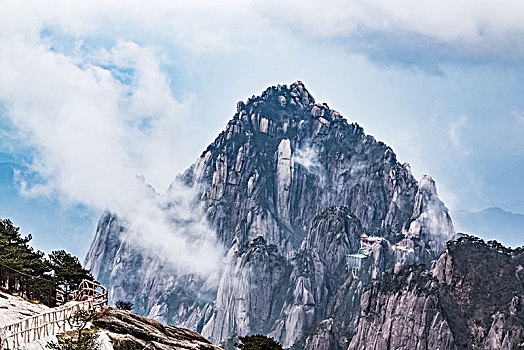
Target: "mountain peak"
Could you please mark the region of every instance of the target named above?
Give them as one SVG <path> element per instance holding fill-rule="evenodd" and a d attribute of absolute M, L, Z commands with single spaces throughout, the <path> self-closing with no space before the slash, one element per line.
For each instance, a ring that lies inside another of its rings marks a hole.
<path fill-rule="evenodd" d="M 310 99 L 312 104 L 316 103 L 315 102 L 314 98 L 312 97 L 302 81 L 299 80 L 294 83 L 291 84 L 290 88 L 291 92 L 297 94 L 297 95 L 302 97 L 306 97 Z"/>
<path fill-rule="evenodd" d="M 292 107 L 296 107 L 300 109 L 309 109 L 315 104 L 315 100 L 306 88 L 302 81 L 296 81 L 289 86 L 285 84 L 283 85 L 279 84 L 275 86 L 268 87 L 261 95 L 257 96 L 254 95 L 245 102 L 241 101 L 237 102 L 237 112 L 255 107 L 262 103 L 272 105 L 276 107 L 280 106 L 281 108 Z"/>
<path fill-rule="evenodd" d="M 346 334 L 353 332 L 360 313 L 357 305 L 364 282 L 402 264 L 419 263 L 430 264 L 432 259 L 445 249 L 447 238 L 455 234 L 446 209 L 437 198 L 434 182 L 427 176 L 419 186 L 406 165 L 399 164 L 391 148 L 364 132 L 358 124 L 350 122 L 324 104 L 317 103 L 301 81 L 287 85 L 276 85 L 237 105 L 237 111 L 226 127 L 182 176 L 182 182 L 195 189 L 195 201 L 225 252 L 217 288 L 202 277 L 165 269 L 152 274 L 149 260 L 162 265 L 161 259 L 134 251 L 136 245 L 123 235 L 117 220 L 102 219 L 90 254 L 98 260 L 93 264 L 103 267 L 96 277 L 112 288 L 114 298 L 133 301 L 138 309 L 153 317 L 197 330 L 212 341 L 223 342 L 235 335 L 263 332 L 282 342 L 283 347 L 304 348 L 301 340 L 313 334 L 315 325 L 323 321 L 331 305 L 342 305 L 335 310 L 334 324 Z M 346 269 L 346 255 L 358 252 L 363 233 L 384 238 L 372 250 L 358 275 Z M 170 210 L 178 210 L 175 201 L 166 203 Z M 139 270 L 137 274 L 112 272 Z M 313 344 L 305 350 L 320 349 Z M 355 301 L 347 304 L 345 295 Z"/>
<path fill-rule="evenodd" d="M 420 181 L 419 186 L 420 189 L 428 194 L 437 195 L 436 183 L 435 182 L 432 177 L 428 175 L 424 175 Z"/>

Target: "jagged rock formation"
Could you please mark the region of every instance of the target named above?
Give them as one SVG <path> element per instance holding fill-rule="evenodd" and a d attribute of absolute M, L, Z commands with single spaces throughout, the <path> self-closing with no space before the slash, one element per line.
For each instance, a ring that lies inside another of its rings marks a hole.
<path fill-rule="evenodd" d="M 285 346 L 332 349 L 345 347 L 358 324 L 360 293 L 367 282 L 388 270 L 414 263 L 432 264 L 455 234 L 446 208 L 438 198 L 433 180 L 427 176 L 419 183 L 413 178 L 408 164 L 399 164 L 391 148 L 367 135 L 359 125 L 352 124 L 325 104 L 317 104 L 301 82 L 269 88 L 260 96 L 238 103 L 236 113 L 224 130 L 193 165 L 174 182 L 195 188 L 198 202 L 203 204 L 208 222 L 226 251 L 224 266 L 217 286 L 203 279 L 168 266 L 156 257 L 138 250 L 128 243 L 124 221 L 107 212 L 100 220 L 86 263 L 101 282 L 110 287 L 110 298 L 133 300 L 139 312 L 159 320 L 197 330 L 214 342 L 221 343 L 233 336 L 255 332 L 270 334 Z M 344 268 L 345 254 L 357 251 L 361 233 L 385 237 L 382 242 L 375 244 L 358 278 L 352 277 Z M 168 190 L 167 197 L 178 185 Z"/>
<path fill-rule="evenodd" d="M 424 176 L 420 182 L 417 192 L 413 211 L 412 220 L 407 231 L 407 236 L 417 238 L 426 242 L 432 251 L 438 252 L 444 250 L 446 242 L 442 240 L 442 237 L 453 231 L 451 220 L 448 212 L 443 204 L 436 195 L 436 186 L 434 180 L 428 176 Z"/>
<path fill-rule="evenodd" d="M 93 325 L 105 331 L 110 340 L 113 350 L 151 349 L 160 350 L 177 349 L 220 350 L 220 348 L 213 345 L 206 339 L 199 334 L 190 330 L 167 325 L 165 326 L 156 321 L 139 316 L 131 312 L 110 308 L 105 308 L 94 315 Z"/>
<path fill-rule="evenodd" d="M 494 244 L 484 244 L 481 240 L 464 237 L 450 245 L 448 249 L 441 257 L 433 270 L 429 271 L 416 265 L 403 268 L 397 273 L 388 273 L 365 288 L 361 300 L 361 318 L 356 333 L 348 349 L 509 349 L 524 348 L 524 251 L 510 251 Z"/>

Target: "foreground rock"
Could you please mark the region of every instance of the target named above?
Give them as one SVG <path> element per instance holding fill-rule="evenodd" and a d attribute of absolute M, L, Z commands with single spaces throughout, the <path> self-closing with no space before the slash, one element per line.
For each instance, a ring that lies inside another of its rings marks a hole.
<path fill-rule="evenodd" d="M 42 304 L 35 303 L 28 301 L 16 296 L 11 295 L 6 293 L 0 292 L 0 327 L 4 326 L 8 324 L 16 322 L 28 317 L 48 311 L 50 308 Z"/>
<path fill-rule="evenodd" d="M 139 316 L 131 312 L 114 309 L 114 308 L 107 307 L 95 314 L 93 325 L 107 331 L 107 335 L 111 341 L 114 350 L 130 350 L 147 348 L 153 350 L 182 349 L 219 350 L 220 348 L 213 345 L 206 339 L 196 332 L 187 329 L 174 327 L 169 325 L 165 326 L 156 321 Z"/>
<path fill-rule="evenodd" d="M 357 331 L 348 349 L 517 349 L 524 349 L 524 251 L 512 251 L 493 243 L 485 244 L 477 239 L 465 237 L 449 245 L 448 249 L 441 257 L 433 270 L 429 271 L 419 266 L 412 266 L 404 268 L 397 273 L 390 273 L 366 286 L 361 299 L 361 316 Z"/>

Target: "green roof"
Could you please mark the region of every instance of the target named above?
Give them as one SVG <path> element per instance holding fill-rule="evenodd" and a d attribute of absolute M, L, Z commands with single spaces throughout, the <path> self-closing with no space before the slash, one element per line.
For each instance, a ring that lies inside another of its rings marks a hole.
<path fill-rule="evenodd" d="M 361 259 L 366 258 L 367 258 L 367 255 L 359 253 L 357 254 L 349 254 L 348 256 L 359 258 Z"/>

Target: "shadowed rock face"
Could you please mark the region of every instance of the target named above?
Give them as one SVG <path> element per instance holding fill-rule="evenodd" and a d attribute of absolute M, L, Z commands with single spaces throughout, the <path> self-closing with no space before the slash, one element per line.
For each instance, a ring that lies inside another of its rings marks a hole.
<path fill-rule="evenodd" d="M 454 242 L 440 258 L 432 272 L 414 265 L 404 268 L 397 273 L 388 273 L 365 288 L 361 298 L 361 318 L 356 333 L 348 349 L 514 349 L 524 347 L 524 252 L 512 252 L 475 240 L 461 238 L 458 242 Z"/>
<path fill-rule="evenodd" d="M 106 308 L 94 315 L 93 325 L 107 331 L 114 350 L 125 350 L 144 349 L 144 348 L 161 350 L 174 349 L 197 349 L 202 350 L 206 349 L 211 350 L 220 348 L 212 345 L 209 341 L 196 332 L 186 329 L 169 326 L 165 326 L 156 321 L 142 317 L 128 311 L 124 311 L 111 308 Z"/>
<path fill-rule="evenodd" d="M 105 213 L 101 219 L 85 264 L 95 272 L 98 280 L 109 286 L 111 300 L 132 300 L 140 313 L 156 319 L 194 329 L 215 342 L 223 342 L 232 336 L 253 333 L 271 334 L 286 347 L 294 346 L 324 349 L 346 346 L 358 323 L 360 294 L 364 284 L 388 270 L 417 262 L 430 266 L 445 248 L 445 242 L 454 237 L 454 231 L 446 208 L 438 198 L 433 180 L 427 176 L 419 185 L 413 177 L 408 164 L 399 164 L 393 151 L 383 143 L 364 133 L 360 126 L 347 120 L 324 104 L 317 104 L 300 81 L 289 86 L 270 87 L 259 96 L 237 104 L 237 111 L 224 130 L 189 169 L 174 181 L 193 187 L 197 193 L 195 200 L 203 205 L 207 221 L 226 251 L 223 268 L 217 283 L 167 267 L 158 257 L 136 250 L 126 237 L 125 225 L 115 214 Z M 385 237 L 383 242 L 375 244 L 358 278 L 351 277 L 344 269 L 345 254 L 357 251 L 361 233 Z M 337 341 L 320 341 L 324 334 Z M 317 340 L 306 342 L 310 335 Z M 173 186 L 167 191 L 175 191 L 177 186 Z"/>

